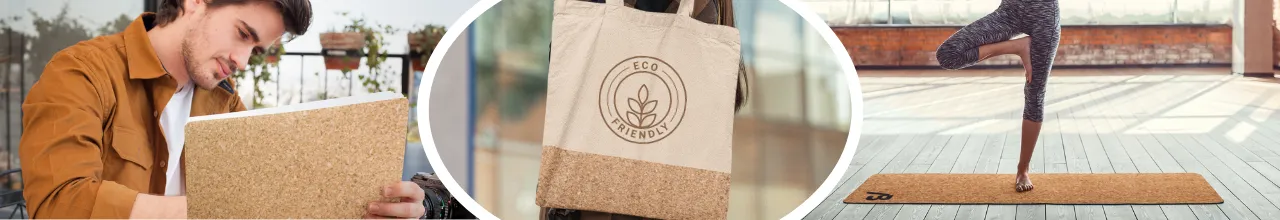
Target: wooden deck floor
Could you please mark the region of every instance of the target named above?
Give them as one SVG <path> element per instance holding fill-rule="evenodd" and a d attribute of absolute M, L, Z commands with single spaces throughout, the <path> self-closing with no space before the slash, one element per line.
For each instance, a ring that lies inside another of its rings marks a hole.
<path fill-rule="evenodd" d="M 1225 68 L 1178 68 L 1174 69 L 1130 69 L 1056 70 L 1046 98 L 1046 118 L 1030 170 L 1034 173 L 1138 173 L 1191 172 L 1203 174 L 1226 202 L 1218 205 L 897 205 L 845 204 L 840 201 L 874 173 L 1014 173 L 1016 169 L 1022 109 L 1023 79 L 1019 70 L 927 71 L 859 71 L 865 104 L 864 125 L 857 153 L 836 189 L 805 219 L 1273 219 L 1280 219 L 1280 81 L 1231 76 Z"/>

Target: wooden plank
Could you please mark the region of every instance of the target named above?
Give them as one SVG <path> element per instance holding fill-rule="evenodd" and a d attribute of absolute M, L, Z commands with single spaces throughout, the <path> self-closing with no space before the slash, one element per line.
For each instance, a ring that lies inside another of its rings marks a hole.
<path fill-rule="evenodd" d="M 1047 172 L 1060 173 L 1088 173 L 1088 167 L 1087 160 L 1084 156 L 1079 131 L 1075 124 L 1076 119 L 1072 116 L 1082 109 L 1082 106 L 1078 104 L 1054 114 L 1055 118 L 1054 128 L 1059 132 L 1053 138 L 1057 145 L 1045 151 L 1049 155 L 1047 158 L 1049 165 L 1046 170 Z M 1046 219 L 1078 219 L 1076 211 L 1076 206 L 1070 205 L 1046 205 Z M 1076 89 L 1080 90 L 1078 94 L 1083 94 L 1098 89 L 1091 85 L 1075 85 Z"/>
<path fill-rule="evenodd" d="M 1090 167 L 1088 165 L 1088 160 L 1084 154 L 1084 149 L 1082 145 L 1080 134 L 1076 133 L 1065 133 L 1062 135 L 1064 150 L 1064 154 L 1069 173 L 1091 173 Z M 1063 120 L 1063 126 L 1066 127 L 1074 126 L 1074 122 Z"/>
<path fill-rule="evenodd" d="M 1280 147 L 1273 146 L 1280 146 L 1280 131 L 1277 131 L 1278 128 L 1273 128 L 1273 124 L 1280 124 L 1280 123 L 1258 123 L 1255 131 L 1242 142 L 1238 143 L 1243 147 L 1255 153 L 1261 160 L 1270 164 L 1273 166 L 1280 167 Z M 1230 118 L 1239 121 L 1244 121 L 1251 120 L 1237 113 L 1237 115 L 1234 115 Z M 1227 140 L 1219 138 L 1219 144 Z"/>
<path fill-rule="evenodd" d="M 1154 160 L 1148 153 L 1138 139 L 1133 135 L 1120 135 L 1122 145 L 1128 153 L 1136 168 L 1138 173 L 1161 173 L 1161 170 Z M 1180 214 L 1191 214 L 1190 209 L 1185 205 L 1134 205 L 1133 207 L 1138 219 L 1169 219 L 1165 209 L 1178 209 L 1179 212 L 1186 211 Z M 1188 216 L 1194 217 L 1193 214 Z"/>
<path fill-rule="evenodd" d="M 1117 108 L 1113 105 L 1107 105 L 1107 110 L 1116 114 L 1118 116 L 1105 116 L 1103 130 L 1111 132 L 1104 136 L 1111 140 L 1107 142 L 1116 146 L 1106 146 L 1114 164 L 1123 164 L 1117 167 L 1117 172 L 1161 173 L 1161 169 L 1135 136 L 1122 134 L 1122 130 L 1127 124 L 1123 118 L 1133 118 L 1132 111 L 1125 111 L 1127 108 Z M 1150 219 L 1159 220 L 1168 219 L 1163 207 L 1159 205 L 1133 205 L 1132 210 L 1136 219 Z M 1187 206 L 1168 205 L 1170 209 L 1181 212 L 1191 218 L 1195 217 Z M 1129 103 L 1127 99 L 1113 103 Z M 1112 219 L 1113 212 L 1108 212 L 1108 219 Z M 1134 121 L 1136 119 L 1127 119 Z M 1122 219 L 1129 216 L 1123 216 Z"/>
<path fill-rule="evenodd" d="M 857 165 L 863 165 L 869 162 L 875 154 L 884 149 L 884 146 L 889 142 L 902 135 L 862 135 L 859 141 L 859 145 L 855 153 L 850 162 L 850 166 Z"/>
<path fill-rule="evenodd" d="M 937 153 L 933 153 L 934 156 L 923 158 L 917 158 L 911 167 L 905 173 L 944 173 L 950 170 L 957 158 L 969 135 L 948 135 L 944 146 L 938 148 Z M 917 220 L 924 219 L 931 210 L 932 205 L 923 204 L 925 205 L 904 205 L 895 218 L 897 220 Z M 919 167 L 925 167 L 920 170 Z"/>
<path fill-rule="evenodd" d="M 1227 219 L 1260 219 L 1253 212 L 1249 210 L 1233 191 L 1230 190 L 1222 183 L 1230 181 L 1216 175 L 1204 166 L 1197 157 L 1186 150 L 1181 142 L 1176 140 L 1176 135 L 1166 134 L 1155 134 L 1154 136 L 1179 163 L 1187 172 L 1192 172 L 1202 174 L 1206 179 L 1224 199 L 1224 203 L 1217 205 Z M 1207 205 L 1191 205 L 1191 207 L 1199 219 L 1221 219 L 1221 216 L 1204 215 L 1207 214 L 1213 214 L 1202 211 L 1202 207 Z M 1198 155 L 1201 157 L 1212 157 L 1212 155 Z"/>
<path fill-rule="evenodd" d="M 947 141 L 947 145 L 943 147 L 941 152 L 934 161 L 930 162 L 928 170 L 925 170 L 925 173 L 948 173 L 960 159 L 961 152 L 965 152 L 967 150 L 971 152 L 977 152 L 978 146 L 970 146 L 968 141 L 974 137 L 968 134 L 964 134 L 964 136 L 953 136 Z M 975 134 L 975 136 L 982 136 L 982 134 Z"/>
<path fill-rule="evenodd" d="M 1111 104 L 1116 104 L 1126 96 L 1116 96 L 1125 93 L 1143 92 L 1137 88 L 1113 87 L 1107 87 L 1107 90 L 1098 90 L 1090 93 L 1086 96 L 1093 97 L 1094 102 L 1092 109 L 1089 113 L 1092 117 L 1091 119 L 1082 119 L 1078 125 L 1084 125 L 1080 130 L 1082 134 L 1082 144 L 1089 161 L 1089 169 L 1094 173 L 1137 173 L 1137 169 L 1125 151 L 1119 138 L 1111 127 L 1110 115 L 1120 112 Z M 1137 219 L 1132 206 L 1120 205 L 1101 206 L 1103 215 L 1108 219 L 1124 220 Z M 1097 214 L 1097 207 L 1090 206 L 1076 207 L 1079 212 L 1084 207 L 1084 214 Z"/>
<path fill-rule="evenodd" d="M 891 165 L 899 164 L 896 166 L 903 167 L 901 160 L 913 158 L 923 145 L 930 140 L 929 136 L 919 135 L 911 135 L 911 139 L 904 145 L 886 147 L 893 150 L 886 151 L 874 161 L 858 171 L 858 174 L 851 177 L 854 181 L 855 185 L 861 185 L 866 179 L 875 174 L 889 171 Z M 872 218 L 871 211 L 876 207 L 872 204 L 845 204 L 841 211 L 835 216 L 835 219 L 868 218 Z M 876 214 L 880 214 L 886 211 L 882 209 Z"/>
<path fill-rule="evenodd" d="M 1148 92 L 1141 95 L 1129 95 L 1125 98 L 1108 106 L 1110 111 L 1117 113 L 1118 117 L 1108 117 L 1110 130 L 1116 133 L 1123 133 L 1125 126 L 1139 122 L 1140 116 L 1135 115 L 1135 107 L 1146 106 L 1152 106 L 1156 102 L 1167 103 L 1172 102 L 1171 98 L 1182 98 L 1168 93 L 1152 93 Z M 1135 135 L 1117 134 L 1121 145 L 1138 172 L 1145 173 L 1158 173 L 1163 172 L 1159 162 L 1147 149 L 1149 145 L 1156 148 L 1160 148 L 1153 138 L 1149 138 L 1149 143 L 1144 143 L 1138 136 L 1151 137 L 1145 134 Z M 1138 219 L 1195 219 L 1195 215 L 1187 205 L 1134 205 L 1133 208 Z M 1181 169 L 1166 152 L 1164 156 L 1164 163 L 1175 167 L 1171 168 Z M 1158 91 L 1158 89 L 1149 89 L 1148 91 Z M 1135 103 L 1128 105 L 1123 105 L 1127 103 Z M 1132 170 L 1123 170 L 1127 172 Z"/>
<path fill-rule="evenodd" d="M 1201 219 L 1209 219 L 1226 218 L 1226 216 L 1217 205 L 1162 205 L 1161 207 L 1168 219 L 1197 219 L 1197 216 L 1201 216 Z M 1150 134 L 1136 135 L 1139 141 L 1156 162 L 1159 167 L 1161 172 L 1187 172 L 1182 167 L 1166 149 L 1160 142 L 1156 140 L 1155 136 Z"/>
<path fill-rule="evenodd" d="M 1245 162 L 1264 162 L 1255 152 L 1246 149 L 1235 142 L 1230 141 L 1218 135 L 1203 135 L 1195 137 L 1198 139 L 1205 139 L 1197 141 L 1209 141 L 1217 143 L 1216 145 L 1221 147 L 1232 154 L 1231 156 Z M 1233 121 L 1239 122 L 1233 119 L 1227 119 L 1228 124 Z M 1223 158 L 1223 155 L 1218 156 Z"/>
<path fill-rule="evenodd" d="M 953 172 L 958 171 L 977 173 L 997 173 L 1002 167 L 1005 158 L 1016 158 L 1016 152 L 1007 149 L 1008 138 L 1017 138 L 1017 130 L 1011 130 L 1009 131 L 996 133 L 992 135 L 986 136 L 986 140 L 981 140 L 982 146 L 982 151 L 978 157 L 978 162 L 971 167 L 967 164 L 957 164 L 958 170 L 953 169 Z M 1016 210 L 1012 209 L 999 208 L 995 214 L 989 213 L 992 206 L 986 205 L 960 205 L 957 210 L 956 219 L 983 219 L 990 218 L 994 219 L 1013 218 Z M 996 119 L 1005 119 L 1020 126 L 1021 122 L 1021 111 L 1015 110 L 992 116 Z M 1021 103 L 1021 102 L 1009 100 L 1020 100 L 1021 92 L 1003 92 L 1000 97 L 991 100 L 1003 100 L 1010 104 Z M 1018 129 L 1016 125 L 1014 129 Z"/>
<path fill-rule="evenodd" d="M 1088 157 L 1086 155 L 1083 136 L 1088 136 L 1088 134 L 1077 133 L 1083 128 L 1079 125 L 1078 120 L 1072 119 L 1063 120 L 1063 129 L 1073 129 L 1067 132 L 1078 132 L 1076 133 L 1067 133 L 1063 135 L 1064 143 L 1064 154 L 1068 159 L 1067 163 L 1068 173 L 1092 173 Z M 1078 219 L 1105 219 L 1104 211 L 1101 206 L 1093 205 L 1078 205 L 1073 207 L 1075 211 L 1074 216 Z"/>
<path fill-rule="evenodd" d="M 980 154 L 978 163 L 971 172 L 974 173 L 995 173 L 999 164 L 999 158 L 1002 154 L 1005 136 L 1008 136 L 1007 133 L 1001 133 L 992 136 L 988 136 L 983 145 L 983 152 Z M 989 205 L 960 205 L 957 212 L 955 219 L 984 219 Z M 961 170 L 953 169 L 953 173 L 957 171 L 964 172 L 970 172 L 962 170 L 966 167 L 957 165 L 959 166 L 954 167 Z"/>
<path fill-rule="evenodd" d="M 948 173 L 959 158 L 958 157 L 966 146 L 970 135 L 958 135 L 951 137 L 943 148 L 936 160 L 933 161 L 925 172 L 928 173 Z M 925 219 L 928 214 L 946 211 L 942 208 L 949 205 L 924 205 L 922 206 L 905 206 L 899 214 L 897 219 L 913 219 L 911 220 Z M 952 216 L 954 216 L 954 208 L 952 211 Z M 978 147 L 969 147 L 975 149 Z M 906 215 L 903 213 L 911 213 Z"/>
<path fill-rule="evenodd" d="M 945 136 L 930 136 L 928 142 L 919 142 L 913 141 L 913 144 L 908 146 L 901 154 L 883 168 L 880 173 L 904 173 L 910 165 L 918 156 L 921 151 L 926 151 L 930 148 L 940 147 L 949 138 Z M 904 204 L 875 204 L 871 210 L 867 214 L 866 218 L 873 219 L 891 219 L 895 217 Z"/>
<path fill-rule="evenodd" d="M 978 134 L 973 135 L 968 135 L 962 149 L 953 165 L 945 167 L 940 166 L 935 168 L 942 169 L 946 169 L 945 172 L 952 173 L 971 173 L 979 160 L 986 141 L 990 135 Z M 948 220 L 955 219 L 961 205 L 933 205 L 924 219 L 933 220 Z M 935 170 L 931 167 L 931 171 Z"/>
<path fill-rule="evenodd" d="M 1200 161 L 1217 174 L 1222 174 L 1233 181 L 1228 182 L 1229 187 L 1231 183 L 1238 184 L 1239 189 L 1233 189 L 1249 207 L 1251 211 L 1260 216 L 1280 216 L 1280 208 L 1274 204 L 1280 204 L 1280 188 L 1265 178 L 1245 162 L 1242 158 L 1219 143 L 1204 135 L 1196 135 L 1192 136 L 1179 136 L 1178 140 L 1183 141 L 1183 146 L 1196 155 L 1215 155 L 1215 157 L 1206 157 Z"/>
<path fill-rule="evenodd" d="M 1270 149 L 1266 146 L 1280 146 L 1280 143 L 1275 143 L 1268 139 L 1267 134 L 1270 131 L 1261 131 L 1263 129 L 1259 129 L 1260 131 L 1256 131 L 1242 141 L 1237 143 L 1240 147 L 1257 156 L 1259 159 L 1269 157 L 1278 157 L 1280 155 Z M 1213 135 L 1214 138 L 1221 143 L 1229 140 L 1222 136 Z M 1238 121 L 1240 119 L 1229 119 Z M 1253 163 L 1258 161 L 1249 161 Z"/>
<path fill-rule="evenodd" d="M 1045 125 L 1052 131 L 1046 138 L 1044 148 L 1045 156 L 1044 160 L 1047 165 L 1045 169 L 1045 173 L 1068 173 L 1068 169 L 1066 157 L 1064 153 L 1063 138 L 1061 126 L 1062 126 L 1061 120 L 1057 120 L 1058 118 L 1057 114 L 1053 115 L 1045 115 L 1048 121 L 1050 116 L 1053 116 L 1054 121 Z M 1075 219 L 1074 206 L 1066 205 L 1048 205 L 1045 207 L 1046 219 Z"/>
<path fill-rule="evenodd" d="M 1046 219 L 1047 210 L 1047 205 L 1017 205 L 1016 210 L 1015 219 L 1019 219 L 1040 220 Z"/>
<path fill-rule="evenodd" d="M 1280 183 L 1280 170 L 1276 166 L 1266 162 L 1250 162 L 1249 165 L 1255 169 L 1269 181 L 1273 183 Z"/>
<path fill-rule="evenodd" d="M 833 218 L 842 209 L 834 208 L 844 204 L 842 200 L 857 187 L 853 184 L 849 184 L 851 176 L 855 173 L 864 165 L 869 162 L 881 151 L 886 148 L 887 142 L 900 138 L 902 135 L 887 136 L 873 135 L 863 135 L 859 141 L 859 146 L 851 161 L 849 166 L 846 171 L 842 176 L 840 182 L 830 195 L 805 216 L 806 219 L 828 219 Z"/>
<path fill-rule="evenodd" d="M 1002 133 L 987 136 L 984 142 L 982 151 L 978 157 L 976 164 L 957 164 L 955 168 L 963 172 L 982 173 L 995 173 L 998 169 L 999 165 L 999 160 L 1003 153 L 1004 140 L 1009 134 Z"/>
<path fill-rule="evenodd" d="M 1172 145 L 1162 144 L 1158 141 L 1154 135 L 1148 134 L 1135 135 L 1136 136 L 1158 166 L 1162 172 L 1188 172 L 1171 154 L 1167 149 L 1177 147 Z M 1165 216 L 1169 219 L 1204 219 L 1225 219 L 1228 217 L 1218 205 L 1162 205 L 1161 209 L 1165 212 Z M 1161 88 L 1163 97 L 1193 97 L 1204 88 L 1211 86 L 1210 83 L 1191 85 L 1183 83 L 1176 84 L 1188 86 L 1166 86 L 1172 84 L 1164 84 Z M 1174 103 L 1181 102 L 1182 98 L 1174 100 L 1157 100 L 1166 103 Z M 1140 118 L 1144 121 L 1152 119 L 1148 113 L 1148 117 Z M 1218 181 L 1211 176 L 1205 176 L 1211 181 Z M 1182 93 L 1177 93 L 1176 91 L 1187 91 Z M 1164 92 L 1162 91 L 1174 91 L 1176 92 Z"/>
<path fill-rule="evenodd" d="M 1130 136 L 1120 134 L 1123 124 L 1114 115 L 1123 112 L 1110 105 L 1105 105 L 1104 109 L 1112 114 L 1106 114 L 1095 124 L 1107 155 L 1117 173 L 1133 173 L 1158 171 L 1155 163 L 1145 156 L 1147 152 L 1139 150 L 1141 146 Z M 1130 205 L 1126 206 L 1103 206 L 1108 219 L 1128 219 L 1161 220 L 1167 219 L 1159 206 L 1153 205 Z M 1144 170 L 1139 170 L 1139 164 L 1143 164 Z M 1110 102 L 1107 104 L 1118 103 L 1128 103 L 1126 102 Z M 1139 162 L 1138 159 L 1147 159 L 1143 162 Z"/>
<path fill-rule="evenodd" d="M 932 139 L 930 143 L 928 143 L 925 149 L 910 162 L 911 167 L 904 172 L 909 173 L 919 173 L 928 171 L 929 169 L 947 147 L 963 146 L 963 140 L 953 141 L 952 139 L 958 138 L 965 139 L 968 137 L 951 135 L 938 135 Z M 915 165 L 925 165 L 923 166 L 913 166 Z"/>
<path fill-rule="evenodd" d="M 1114 173 L 1115 171 L 1113 166 L 1103 146 L 1098 134 L 1094 133 L 1081 133 L 1080 135 L 1086 158 L 1092 173 Z M 1092 125 L 1093 120 L 1089 120 L 1080 120 L 1077 126 L 1082 126 L 1084 127 L 1079 127 L 1081 131 L 1088 131 Z"/>
<path fill-rule="evenodd" d="M 844 204 L 841 200 L 864 182 L 868 178 L 872 175 L 880 172 L 887 163 L 901 152 L 905 146 L 911 142 L 921 138 L 915 135 L 896 135 L 891 142 L 877 142 L 884 144 L 876 156 L 872 157 L 872 160 L 855 171 L 849 171 L 856 173 L 848 177 L 845 183 L 841 185 L 841 190 L 837 190 L 833 192 L 833 196 L 838 196 L 837 205 L 828 207 L 828 210 L 813 210 L 819 214 L 814 219 L 835 219 L 843 216 L 857 218 L 863 217 L 872 206 L 867 204 Z"/>
<path fill-rule="evenodd" d="M 999 161 L 999 166 L 996 173 L 1007 174 L 1014 174 L 1017 170 L 1018 154 L 1020 150 L 1020 133 L 1010 132 L 1005 137 L 1002 151 L 1002 155 Z M 987 205 L 986 219 L 990 220 L 995 219 L 1016 219 L 1016 205 Z M 1010 180 L 1010 187 L 1013 187 L 1013 180 Z"/>
<path fill-rule="evenodd" d="M 1256 170 L 1268 179 L 1271 183 L 1280 183 L 1280 170 L 1276 166 L 1266 162 L 1251 162 L 1250 165 Z M 1271 195 L 1267 197 L 1274 199 Z"/>

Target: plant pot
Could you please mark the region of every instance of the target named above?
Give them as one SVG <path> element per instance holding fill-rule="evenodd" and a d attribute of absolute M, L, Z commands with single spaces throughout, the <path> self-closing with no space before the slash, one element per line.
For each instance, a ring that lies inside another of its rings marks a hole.
<path fill-rule="evenodd" d="M 417 32 L 411 33 L 408 36 L 408 41 L 410 48 L 410 57 L 413 70 L 417 71 L 421 71 L 425 70 L 426 62 L 444 35 L 445 29 L 442 27 L 430 26 Z"/>
<path fill-rule="evenodd" d="M 366 45 L 364 34 L 357 32 L 331 32 L 327 33 L 322 33 L 320 37 L 322 48 L 322 54 L 325 60 L 326 68 L 332 70 L 351 70 L 359 68 L 361 59 L 363 54 L 363 50 Z"/>
<path fill-rule="evenodd" d="M 268 48 L 264 51 L 265 57 L 265 62 L 272 64 L 276 64 L 280 61 L 280 57 L 284 50 L 282 40 L 278 39 L 270 48 Z"/>

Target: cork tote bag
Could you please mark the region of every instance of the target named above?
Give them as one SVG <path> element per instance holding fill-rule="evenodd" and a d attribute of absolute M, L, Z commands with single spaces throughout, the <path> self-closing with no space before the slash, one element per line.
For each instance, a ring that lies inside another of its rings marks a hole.
<path fill-rule="evenodd" d="M 556 0 L 554 9 L 547 103 L 542 156 L 536 199 L 536 204 L 544 208 L 573 209 L 667 219 L 726 219 L 731 167 L 731 145 L 737 73 L 741 57 L 738 31 L 730 27 L 704 23 L 690 17 L 692 1 L 681 1 L 677 13 L 651 13 L 623 6 L 622 0 L 611 0 L 603 4 L 569 0 Z"/>

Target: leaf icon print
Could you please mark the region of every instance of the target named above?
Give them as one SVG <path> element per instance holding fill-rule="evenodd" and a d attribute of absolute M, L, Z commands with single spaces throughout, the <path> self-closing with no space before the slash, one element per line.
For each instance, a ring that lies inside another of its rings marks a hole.
<path fill-rule="evenodd" d="M 657 100 L 648 100 L 649 96 L 649 91 L 646 85 L 641 85 L 636 94 L 636 98 L 628 98 L 628 105 L 627 118 L 626 122 L 630 125 L 640 128 L 650 128 L 656 119 L 656 114 L 653 113 L 657 106 Z"/>
<path fill-rule="evenodd" d="M 641 102 L 645 102 L 648 101 L 649 91 L 647 88 L 647 85 L 642 85 L 638 91 L 637 96 Z"/>
<path fill-rule="evenodd" d="M 657 118 L 655 114 L 645 114 L 641 116 L 640 125 L 639 123 L 640 127 L 645 128 L 652 127 L 655 119 Z"/>
<path fill-rule="evenodd" d="M 639 113 L 642 108 L 643 107 L 641 102 L 640 101 L 633 98 L 628 98 L 628 103 L 629 111 L 627 112 L 632 112 Z"/>
<path fill-rule="evenodd" d="M 635 127 L 640 127 L 641 117 L 636 113 L 628 110 L 627 115 L 627 124 L 631 125 Z"/>
<path fill-rule="evenodd" d="M 644 114 L 651 114 L 656 109 L 657 105 L 657 100 L 650 100 L 640 105 L 641 107 L 641 111 L 639 111 L 639 113 Z"/>

